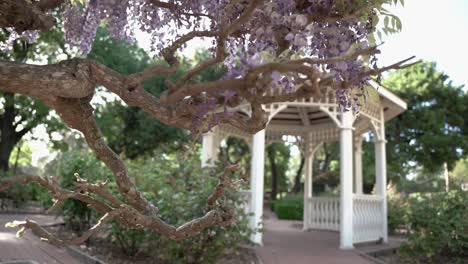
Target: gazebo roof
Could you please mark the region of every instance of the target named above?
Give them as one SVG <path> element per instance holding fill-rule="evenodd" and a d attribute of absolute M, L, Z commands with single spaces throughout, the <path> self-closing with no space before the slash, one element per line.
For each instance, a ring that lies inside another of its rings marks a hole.
<path fill-rule="evenodd" d="M 407 103 L 402 99 L 396 95 L 386 88 L 380 85 L 373 81 L 372 80 L 371 85 L 371 86 L 375 88 L 377 91 L 381 99 L 381 103 L 383 104 L 384 108 L 384 113 L 385 121 L 387 121 L 393 119 L 393 118 L 407 110 Z"/>
<path fill-rule="evenodd" d="M 320 142 L 334 141 L 338 139 L 340 123 L 339 116 L 340 109 L 336 99 L 335 90 L 330 89 L 323 93 L 321 98 L 313 98 L 297 100 L 292 102 L 284 102 L 271 104 L 264 107 L 270 117 L 270 121 L 266 129 L 267 133 L 267 141 L 271 142 L 276 141 L 281 141 L 284 135 L 288 135 L 304 137 L 308 133 L 312 133 L 313 141 Z M 374 81 L 370 81 L 369 91 L 375 98 L 372 100 L 367 100 L 362 106 L 354 124 L 355 134 L 360 135 L 373 128 L 382 120 L 381 111 L 383 106 L 383 118 L 384 122 L 390 120 L 403 112 L 407 109 L 407 104 L 400 98 L 385 88 Z M 220 127 L 218 131 L 222 134 L 223 137 L 231 135 L 243 138 L 249 142 L 252 136 L 231 127 Z"/>
<path fill-rule="evenodd" d="M 292 129 L 296 127 L 307 128 L 316 128 L 318 129 L 328 127 L 326 125 L 335 126 L 333 118 L 330 114 L 330 112 L 323 108 L 328 106 L 330 102 L 326 102 L 322 97 L 322 100 L 315 102 L 287 102 L 280 104 L 283 106 L 280 111 L 273 112 L 269 126 L 270 127 L 282 127 L 286 126 Z M 373 81 L 369 84 L 378 94 L 380 103 L 384 108 L 384 116 L 386 122 L 403 112 L 407 109 L 407 104 L 400 98 L 382 86 Z M 372 110 L 373 106 L 378 106 L 376 102 L 367 101 L 361 111 L 363 115 L 369 115 L 373 116 Z M 332 99 L 332 104 L 336 104 L 336 101 Z"/>

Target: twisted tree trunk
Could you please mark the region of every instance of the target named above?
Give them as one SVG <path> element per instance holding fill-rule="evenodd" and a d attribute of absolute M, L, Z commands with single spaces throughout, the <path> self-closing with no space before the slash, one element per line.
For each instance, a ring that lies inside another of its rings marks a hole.
<path fill-rule="evenodd" d="M 275 200 L 277 199 L 278 187 L 278 170 L 277 165 L 275 159 L 275 153 L 274 148 L 270 146 L 271 147 L 267 148 L 268 158 L 270 163 L 271 171 L 271 178 L 272 176 L 271 183 L 271 200 Z"/>
<path fill-rule="evenodd" d="M 301 159 L 300 164 L 295 176 L 294 181 L 294 185 L 292 189 L 292 192 L 297 194 L 298 193 L 302 190 L 301 186 L 302 186 L 301 182 L 301 178 L 303 169 L 305 163 L 305 159 L 304 156 L 301 155 Z"/>
<path fill-rule="evenodd" d="M 17 126 L 15 122 L 16 112 L 14 105 L 15 101 L 13 93 L 8 93 L 8 92 L 4 94 L 5 103 L 4 101 L 4 112 L 0 116 L 0 171 L 6 173 L 9 169 L 9 160 L 14 147 L 21 139 L 30 129 L 28 126 L 16 132 Z"/>

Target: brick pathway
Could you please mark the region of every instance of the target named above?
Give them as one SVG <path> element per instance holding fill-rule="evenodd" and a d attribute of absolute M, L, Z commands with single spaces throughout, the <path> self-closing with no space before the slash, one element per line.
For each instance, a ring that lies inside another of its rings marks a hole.
<path fill-rule="evenodd" d="M 339 250 L 339 233 L 335 232 L 319 231 L 314 231 L 306 232 L 302 231 L 302 221 L 291 221 L 279 220 L 269 212 L 265 211 L 265 230 L 263 237 L 264 246 L 256 248 L 256 252 L 264 264 L 364 264 L 370 264 L 372 263 L 360 256 L 358 250 Z"/>
<path fill-rule="evenodd" d="M 28 231 L 22 238 L 16 238 L 16 233 L 17 229 L 5 228 L 5 224 L 14 220 L 23 220 L 27 218 L 34 220 L 41 224 L 49 224 L 61 221 L 53 216 L 42 215 L 10 214 L 0 214 L 0 261 L 21 260 L 33 260 L 41 264 L 80 264 L 80 262 L 66 252 L 65 249 L 56 247 L 41 241 Z"/>

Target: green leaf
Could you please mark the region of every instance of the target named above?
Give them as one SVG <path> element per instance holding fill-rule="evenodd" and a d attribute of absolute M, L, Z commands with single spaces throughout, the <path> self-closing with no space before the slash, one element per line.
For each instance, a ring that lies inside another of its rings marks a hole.
<path fill-rule="evenodd" d="M 24 235 L 26 229 L 27 228 L 23 226 L 20 230 L 18 230 L 17 234 L 16 232 L 16 237 L 20 238 L 21 237 Z"/>
<path fill-rule="evenodd" d="M 396 29 L 399 31 L 403 30 L 402 29 L 402 24 L 401 20 L 397 17 L 395 17 L 396 25 Z"/>
<path fill-rule="evenodd" d="M 24 221 L 20 221 L 14 220 L 16 221 L 6 223 L 5 226 L 7 228 L 15 228 L 21 225 L 23 225 L 27 223 Z"/>

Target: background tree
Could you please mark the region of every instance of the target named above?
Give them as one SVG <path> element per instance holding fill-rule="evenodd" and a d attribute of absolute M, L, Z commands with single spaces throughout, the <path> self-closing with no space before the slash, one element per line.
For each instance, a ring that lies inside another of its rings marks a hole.
<path fill-rule="evenodd" d="M 124 154 L 125 157 L 132 159 L 149 154 L 156 148 L 164 145 L 180 146 L 181 143 L 187 143 L 188 133 L 181 129 L 164 124 L 154 119 L 139 107 L 129 107 L 116 98 L 112 99 L 112 94 L 107 92 L 102 99 L 107 101 L 110 96 L 112 100 L 98 106 L 96 111 L 97 121 L 110 147 L 119 154 Z M 133 44 L 112 39 L 104 28 L 100 28 L 97 33 L 96 39 L 88 58 L 95 60 L 125 76 L 137 73 L 155 64 L 163 64 L 163 62 L 152 60 L 146 51 Z M 144 89 L 153 95 L 160 96 L 163 91 L 167 90 L 166 81 L 175 82 L 186 73 L 190 65 L 198 64 L 210 57 L 207 50 L 198 50 L 192 60 L 180 57 L 181 65 L 178 72 L 168 77 L 159 75 L 149 79 L 143 83 Z M 222 67 L 213 66 L 206 69 L 197 76 L 197 81 L 206 82 L 218 79 L 224 72 Z"/>
<path fill-rule="evenodd" d="M 10 167 L 9 160 L 13 150 L 24 136 L 40 124 L 44 125 L 49 133 L 65 128 L 54 116 L 50 114 L 50 108 L 46 107 L 41 101 L 27 96 L 10 92 L 0 91 L 0 174 L 6 173 Z M 63 34 L 58 30 L 53 30 L 41 34 L 34 46 L 26 41 L 21 41 L 14 44 L 12 52 L 0 52 L 0 59 L 22 62 L 29 60 L 40 60 L 46 58 L 48 63 L 52 63 L 57 62 L 59 56 L 65 55 L 67 52 L 64 46 Z M 6 31 L 0 31 L 0 41 L 4 40 L 9 33 Z"/>
<path fill-rule="evenodd" d="M 313 164 L 313 174 L 314 188 L 318 191 L 323 191 L 325 185 L 331 187 L 336 187 L 339 182 L 339 142 L 323 143 L 316 152 Z"/>
<path fill-rule="evenodd" d="M 234 137 L 229 137 L 224 140 L 224 144 L 221 144 L 220 149 L 219 155 L 220 161 L 224 164 L 239 164 L 241 167 L 241 173 L 244 175 L 250 175 L 250 170 L 251 152 L 249 147 L 247 143 L 242 139 Z"/>
<path fill-rule="evenodd" d="M 298 168 L 297 168 L 295 173 L 293 182 L 293 186 L 291 190 L 292 193 L 296 194 L 302 191 L 303 191 L 303 172 L 305 163 L 305 159 L 302 153 L 300 155 Z"/>
<path fill-rule="evenodd" d="M 449 175 L 450 175 L 450 183 L 454 189 L 459 189 L 463 187 L 466 189 L 467 187 L 468 189 L 468 158 L 466 158 L 458 161 L 455 166 L 453 170 Z"/>
<path fill-rule="evenodd" d="M 266 186 L 270 185 L 270 187 L 266 189 L 270 189 L 271 195 L 271 200 L 276 200 L 279 193 L 288 191 L 289 183 L 286 174 L 289 166 L 290 152 L 290 148 L 283 143 L 274 143 L 266 146 L 266 158 L 265 181 Z"/>
<path fill-rule="evenodd" d="M 185 141 L 187 133 L 182 130 L 162 123 L 154 119 L 139 108 L 135 107 L 129 107 L 119 99 L 103 89 L 101 89 L 103 94 L 102 99 L 107 101 L 106 103 L 97 105 L 96 113 L 97 121 L 110 147 L 118 154 L 124 154 L 125 157 L 132 159 L 149 153 L 157 147 L 166 142 L 170 142 Z M 154 64 L 161 63 L 151 59 L 147 52 L 140 48 L 135 44 L 131 44 L 113 39 L 104 28 L 100 28 L 97 33 L 96 40 L 90 53 L 87 58 L 95 60 L 125 76 L 140 72 Z M 157 76 L 146 81 L 142 86 L 150 93 L 158 96 L 167 88 L 165 84 L 166 76 Z M 179 72 L 169 78 L 173 81 L 180 77 L 188 66 L 184 66 Z"/>
<path fill-rule="evenodd" d="M 397 182 L 405 179 L 406 175 L 419 166 L 427 172 L 440 170 L 445 162 L 448 166 L 448 170 L 452 169 L 457 161 L 468 154 L 468 123 L 466 116 L 468 109 L 468 95 L 461 86 L 454 86 L 448 76 L 437 70 L 435 63 L 423 63 L 397 72 L 393 72 L 383 80 L 383 84 L 407 102 L 408 110 L 386 124 L 386 134 L 388 142 L 388 172 L 390 180 Z M 365 151 L 373 153 L 372 148 Z"/>

